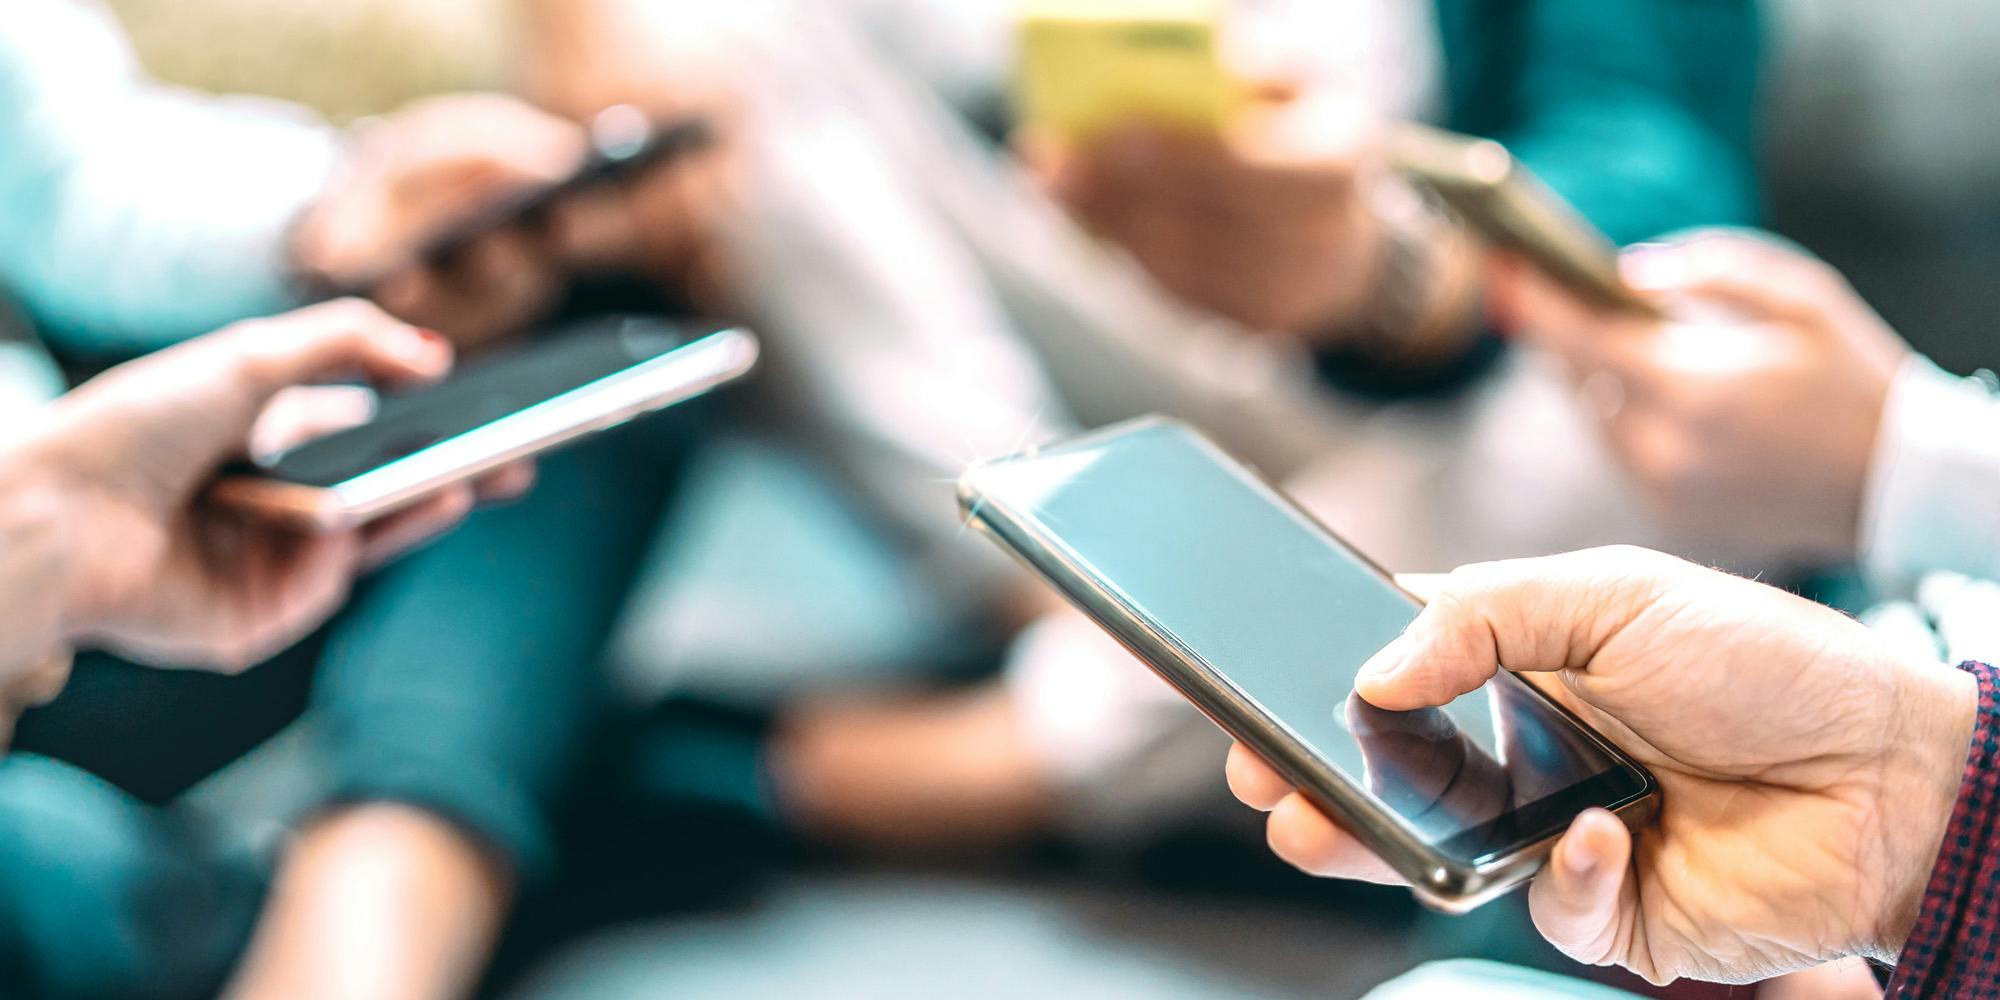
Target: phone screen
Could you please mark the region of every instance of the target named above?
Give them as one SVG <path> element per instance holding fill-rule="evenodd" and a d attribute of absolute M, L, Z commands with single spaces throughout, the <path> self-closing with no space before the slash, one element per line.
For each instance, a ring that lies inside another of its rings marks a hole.
<path fill-rule="evenodd" d="M 255 474 L 303 485 L 332 488 L 528 408 L 665 355 L 690 342 L 677 328 L 662 323 L 632 320 L 606 320 L 469 361 L 444 382 L 405 393 L 385 395 L 369 423 L 320 438 L 255 466 Z"/>
<path fill-rule="evenodd" d="M 1421 607 L 1373 566 L 1195 433 L 1173 424 L 1157 424 L 983 467 L 972 480 L 981 498 L 1033 522 L 1039 534 L 1147 625 L 1214 672 L 1357 787 L 1364 789 L 1419 837 L 1451 857 L 1473 861 L 1560 830 L 1582 807 L 1622 803 L 1645 788 L 1644 776 L 1603 749 L 1580 726 L 1510 674 L 1437 710 L 1385 712 L 1353 695 L 1357 668 L 1411 623 Z"/>

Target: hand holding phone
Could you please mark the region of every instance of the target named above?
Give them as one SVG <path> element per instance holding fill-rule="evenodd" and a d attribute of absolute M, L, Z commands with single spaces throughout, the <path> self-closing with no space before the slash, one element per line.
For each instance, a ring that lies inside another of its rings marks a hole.
<path fill-rule="evenodd" d="M 1517 253 L 1573 293 L 1596 305 L 1650 318 L 1662 318 L 1659 305 L 1630 287 L 1620 275 L 1617 246 L 1524 167 L 1502 144 L 1407 123 L 1393 133 L 1387 149 L 1391 165 L 1444 202 L 1447 207 L 1495 247 Z"/>
<path fill-rule="evenodd" d="M 499 95 L 456 95 L 421 101 L 355 131 L 330 185 L 301 220 L 294 246 L 303 282 L 319 296 L 367 297 L 406 320 L 443 332 L 461 347 L 478 347 L 529 326 L 549 312 L 573 279 L 611 266 L 570 245 L 589 219 L 631 216 L 626 200 L 653 210 L 658 187 L 681 178 L 686 170 L 664 170 L 668 163 L 712 147 L 716 134 L 704 118 L 658 122 L 629 107 L 608 108 L 587 128 Z M 662 220 L 648 218 L 649 231 Z"/>
<path fill-rule="evenodd" d="M 974 468 L 961 480 L 961 497 L 975 524 L 1050 582 L 1223 728 L 1271 763 L 1316 806 L 1339 818 L 1388 869 L 1435 907 L 1466 910 L 1530 878 L 1575 816 L 1596 806 L 1641 823 L 1654 806 L 1655 784 L 1645 769 L 1540 691 L 1510 674 L 1468 688 L 1457 700 L 1392 712 L 1353 701 L 1359 667 L 1416 619 L 1422 606 L 1373 566 L 1216 447 L 1182 424 L 1147 419 Z"/>
<path fill-rule="evenodd" d="M 1911 654 L 1844 615 L 1782 591 L 1645 550 L 1616 548 L 1488 564 L 1410 583 L 1435 598 L 1399 640 L 1372 658 L 1357 687 L 1368 702 L 1392 710 L 1419 710 L 1514 672 L 1533 679 L 1658 776 L 1658 821 L 1634 832 L 1595 809 L 1575 818 L 1529 897 L 1537 928 L 1566 953 L 1586 964 L 1620 964 L 1657 984 L 1681 977 L 1747 983 L 1851 954 L 1893 962 L 1917 912 L 1965 771 L 1976 692 L 1972 676 Z M 1240 745 L 1230 756 L 1230 785 L 1247 804 L 1270 811 L 1269 840 L 1281 856 L 1315 875 L 1394 879 L 1351 825 L 1314 807 L 1256 751 Z"/>
<path fill-rule="evenodd" d="M 280 394 L 358 372 L 385 384 L 432 383 L 452 366 L 449 346 L 362 303 L 344 300 L 237 325 L 114 368 L 51 404 L 6 454 L 11 486 L 44 489 L 52 524 L 25 537 L 57 548 L 62 558 L 30 579 L 0 579 L 13 614 L 12 627 L 0 640 L 0 670 L 41 654 L 58 642 L 108 648 L 145 663 L 242 671 L 317 627 L 342 603 L 355 575 L 454 525 L 472 506 L 474 489 L 437 490 L 380 521 L 304 536 L 281 525 L 244 519 L 204 501 L 203 493 L 220 466 L 243 452 L 257 424 Z"/>
<path fill-rule="evenodd" d="M 217 482 L 209 494 L 216 503 L 321 533 L 367 523 L 488 472 L 698 396 L 746 375 L 756 362 L 760 348 L 755 337 L 742 329 L 683 327 L 656 321 L 611 317 L 469 362 L 442 383 L 384 398 L 372 420 L 234 470 Z"/>

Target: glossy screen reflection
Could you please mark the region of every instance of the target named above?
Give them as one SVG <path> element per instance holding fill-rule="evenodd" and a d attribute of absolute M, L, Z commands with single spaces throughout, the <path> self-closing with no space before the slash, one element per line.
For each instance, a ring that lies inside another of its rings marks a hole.
<path fill-rule="evenodd" d="M 1148 622 L 1218 672 L 1352 780 L 1378 797 L 1419 836 L 1437 845 L 1510 816 L 1521 806 L 1544 800 L 1619 765 L 1519 680 L 1505 676 L 1439 710 L 1405 713 L 1384 712 L 1353 696 L 1354 673 L 1367 658 L 1401 632 L 1420 608 L 1317 525 L 1272 499 L 1267 489 L 1181 427 L 1161 425 L 983 468 L 975 480 L 983 495 L 1060 541 L 1061 550 Z"/>

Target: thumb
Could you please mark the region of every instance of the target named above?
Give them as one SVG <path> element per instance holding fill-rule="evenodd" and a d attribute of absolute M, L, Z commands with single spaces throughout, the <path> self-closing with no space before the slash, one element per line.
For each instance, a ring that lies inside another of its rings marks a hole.
<path fill-rule="evenodd" d="M 1397 585 L 1422 602 L 1427 604 L 1434 600 L 1447 581 L 1448 575 L 1439 573 L 1397 573 L 1394 578 Z"/>
<path fill-rule="evenodd" d="M 1755 322 L 1786 322 L 1812 331 L 1828 326 L 1823 321 L 1830 306 L 1854 295 L 1844 279 L 1831 266 L 1808 254 L 1768 240 L 1734 233 L 1710 231 L 1675 242 L 1634 247 L 1621 257 L 1621 275 L 1635 289 L 1661 296 L 1709 304 Z"/>
<path fill-rule="evenodd" d="M 1501 669 L 1532 671 L 1586 670 L 1601 645 L 1634 618 L 1687 563 L 1642 548 L 1614 547 L 1551 557 L 1481 564 L 1462 568 L 1441 579 L 1410 578 L 1432 590 L 1430 602 L 1403 633 L 1363 665 L 1356 679 L 1356 691 L 1380 708 L 1402 711 L 1441 706 L 1481 685 Z"/>

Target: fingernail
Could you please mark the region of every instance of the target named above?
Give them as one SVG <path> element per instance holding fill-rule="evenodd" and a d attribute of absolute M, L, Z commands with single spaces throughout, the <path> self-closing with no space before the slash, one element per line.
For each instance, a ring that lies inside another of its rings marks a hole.
<path fill-rule="evenodd" d="M 414 328 L 417 335 L 416 345 L 410 352 L 413 359 L 428 364 L 448 361 L 455 354 L 455 347 L 450 339 L 437 331 L 424 328 Z"/>

